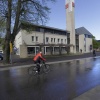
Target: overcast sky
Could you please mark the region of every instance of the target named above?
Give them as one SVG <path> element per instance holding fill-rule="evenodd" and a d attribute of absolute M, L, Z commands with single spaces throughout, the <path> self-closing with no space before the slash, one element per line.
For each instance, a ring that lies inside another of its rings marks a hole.
<path fill-rule="evenodd" d="M 100 32 L 100 0 L 75 0 L 75 28 L 84 27 L 93 34 L 96 38 L 98 41 L 100 38 L 100 34 L 99 36 Z M 52 27 L 63 29 L 66 29 L 66 19 L 65 4 L 65 0 L 56 0 L 56 3 L 49 3 L 49 7 L 51 8 L 51 14 L 50 12 L 49 16 L 50 19 L 46 25 Z"/>

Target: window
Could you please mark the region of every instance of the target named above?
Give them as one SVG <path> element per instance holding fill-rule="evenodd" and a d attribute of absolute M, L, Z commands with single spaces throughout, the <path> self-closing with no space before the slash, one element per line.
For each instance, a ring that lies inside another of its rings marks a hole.
<path fill-rule="evenodd" d="M 59 52 L 59 47 L 54 47 L 54 51 L 56 52 Z"/>
<path fill-rule="evenodd" d="M 51 38 L 51 42 L 53 42 L 53 38 Z"/>
<path fill-rule="evenodd" d="M 55 43 L 55 39 L 54 37 L 54 41 Z"/>
<path fill-rule="evenodd" d="M 76 40 L 76 45 L 79 45 L 79 40 Z"/>
<path fill-rule="evenodd" d="M 67 44 L 70 44 L 70 38 L 67 39 Z"/>
<path fill-rule="evenodd" d="M 32 36 L 32 41 L 34 41 L 34 36 Z"/>
<path fill-rule="evenodd" d="M 60 41 L 60 39 L 58 39 L 58 44 Z"/>
<path fill-rule="evenodd" d="M 67 38 L 70 38 L 70 33 L 67 33 Z"/>
<path fill-rule="evenodd" d="M 40 32 L 44 32 L 44 29 L 42 28 L 40 28 Z"/>
<path fill-rule="evenodd" d="M 79 35 L 74 36 L 77 38 L 75 39 L 79 39 Z"/>
<path fill-rule="evenodd" d="M 46 52 L 50 52 L 51 48 L 50 47 L 46 47 Z"/>
<path fill-rule="evenodd" d="M 40 28 L 38 27 L 36 27 L 35 31 L 40 32 Z"/>
<path fill-rule="evenodd" d="M 27 50 L 28 54 L 35 54 L 35 47 L 27 47 Z"/>
<path fill-rule="evenodd" d="M 45 29 L 45 32 L 48 33 L 53 33 L 53 30 L 51 29 Z"/>
<path fill-rule="evenodd" d="M 49 39 L 50 38 L 46 37 L 46 41 L 48 44 Z"/>
<path fill-rule="evenodd" d="M 66 40 L 65 38 L 65 42 L 66 44 Z"/>
<path fill-rule="evenodd" d="M 63 43 L 63 39 L 61 39 L 61 43 Z"/>
<path fill-rule="evenodd" d="M 36 41 L 38 41 L 38 37 L 36 35 Z"/>

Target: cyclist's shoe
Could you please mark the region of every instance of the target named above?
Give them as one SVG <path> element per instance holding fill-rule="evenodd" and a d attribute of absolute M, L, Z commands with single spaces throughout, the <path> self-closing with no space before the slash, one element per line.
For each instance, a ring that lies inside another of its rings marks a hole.
<path fill-rule="evenodd" d="M 35 72 L 38 73 L 38 71 Z"/>

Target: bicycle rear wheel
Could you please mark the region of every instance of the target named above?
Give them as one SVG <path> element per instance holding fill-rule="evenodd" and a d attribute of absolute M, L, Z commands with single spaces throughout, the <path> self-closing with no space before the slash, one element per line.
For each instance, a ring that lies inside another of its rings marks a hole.
<path fill-rule="evenodd" d="M 37 72 L 37 67 L 35 66 L 31 66 L 28 70 L 28 74 L 32 75 L 36 75 L 37 74 L 36 70 Z"/>
<path fill-rule="evenodd" d="M 48 64 L 44 64 L 46 65 L 43 65 L 43 71 L 44 73 L 48 73 L 50 70 L 50 66 Z"/>

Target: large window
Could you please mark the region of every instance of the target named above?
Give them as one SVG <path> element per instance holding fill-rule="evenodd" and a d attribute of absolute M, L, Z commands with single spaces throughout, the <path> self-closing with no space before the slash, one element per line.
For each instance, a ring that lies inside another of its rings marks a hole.
<path fill-rule="evenodd" d="M 37 54 L 40 50 L 40 48 L 38 47 L 36 47 L 36 52 Z"/>
<path fill-rule="evenodd" d="M 67 44 L 70 44 L 70 38 L 67 39 Z"/>
<path fill-rule="evenodd" d="M 50 52 L 51 50 L 50 51 L 51 48 L 50 47 L 46 47 L 46 52 Z"/>
<path fill-rule="evenodd" d="M 70 33 L 67 33 L 67 38 L 70 38 Z"/>
<path fill-rule="evenodd" d="M 79 40 L 76 40 L 76 45 L 79 45 Z"/>
<path fill-rule="evenodd" d="M 54 52 L 59 52 L 59 47 L 54 47 Z"/>
<path fill-rule="evenodd" d="M 65 47 L 61 47 L 62 52 L 63 51 L 66 51 L 66 48 Z"/>
<path fill-rule="evenodd" d="M 76 46 L 76 52 L 79 52 L 79 46 Z"/>
<path fill-rule="evenodd" d="M 28 54 L 35 54 L 35 47 L 27 47 L 27 50 Z"/>

